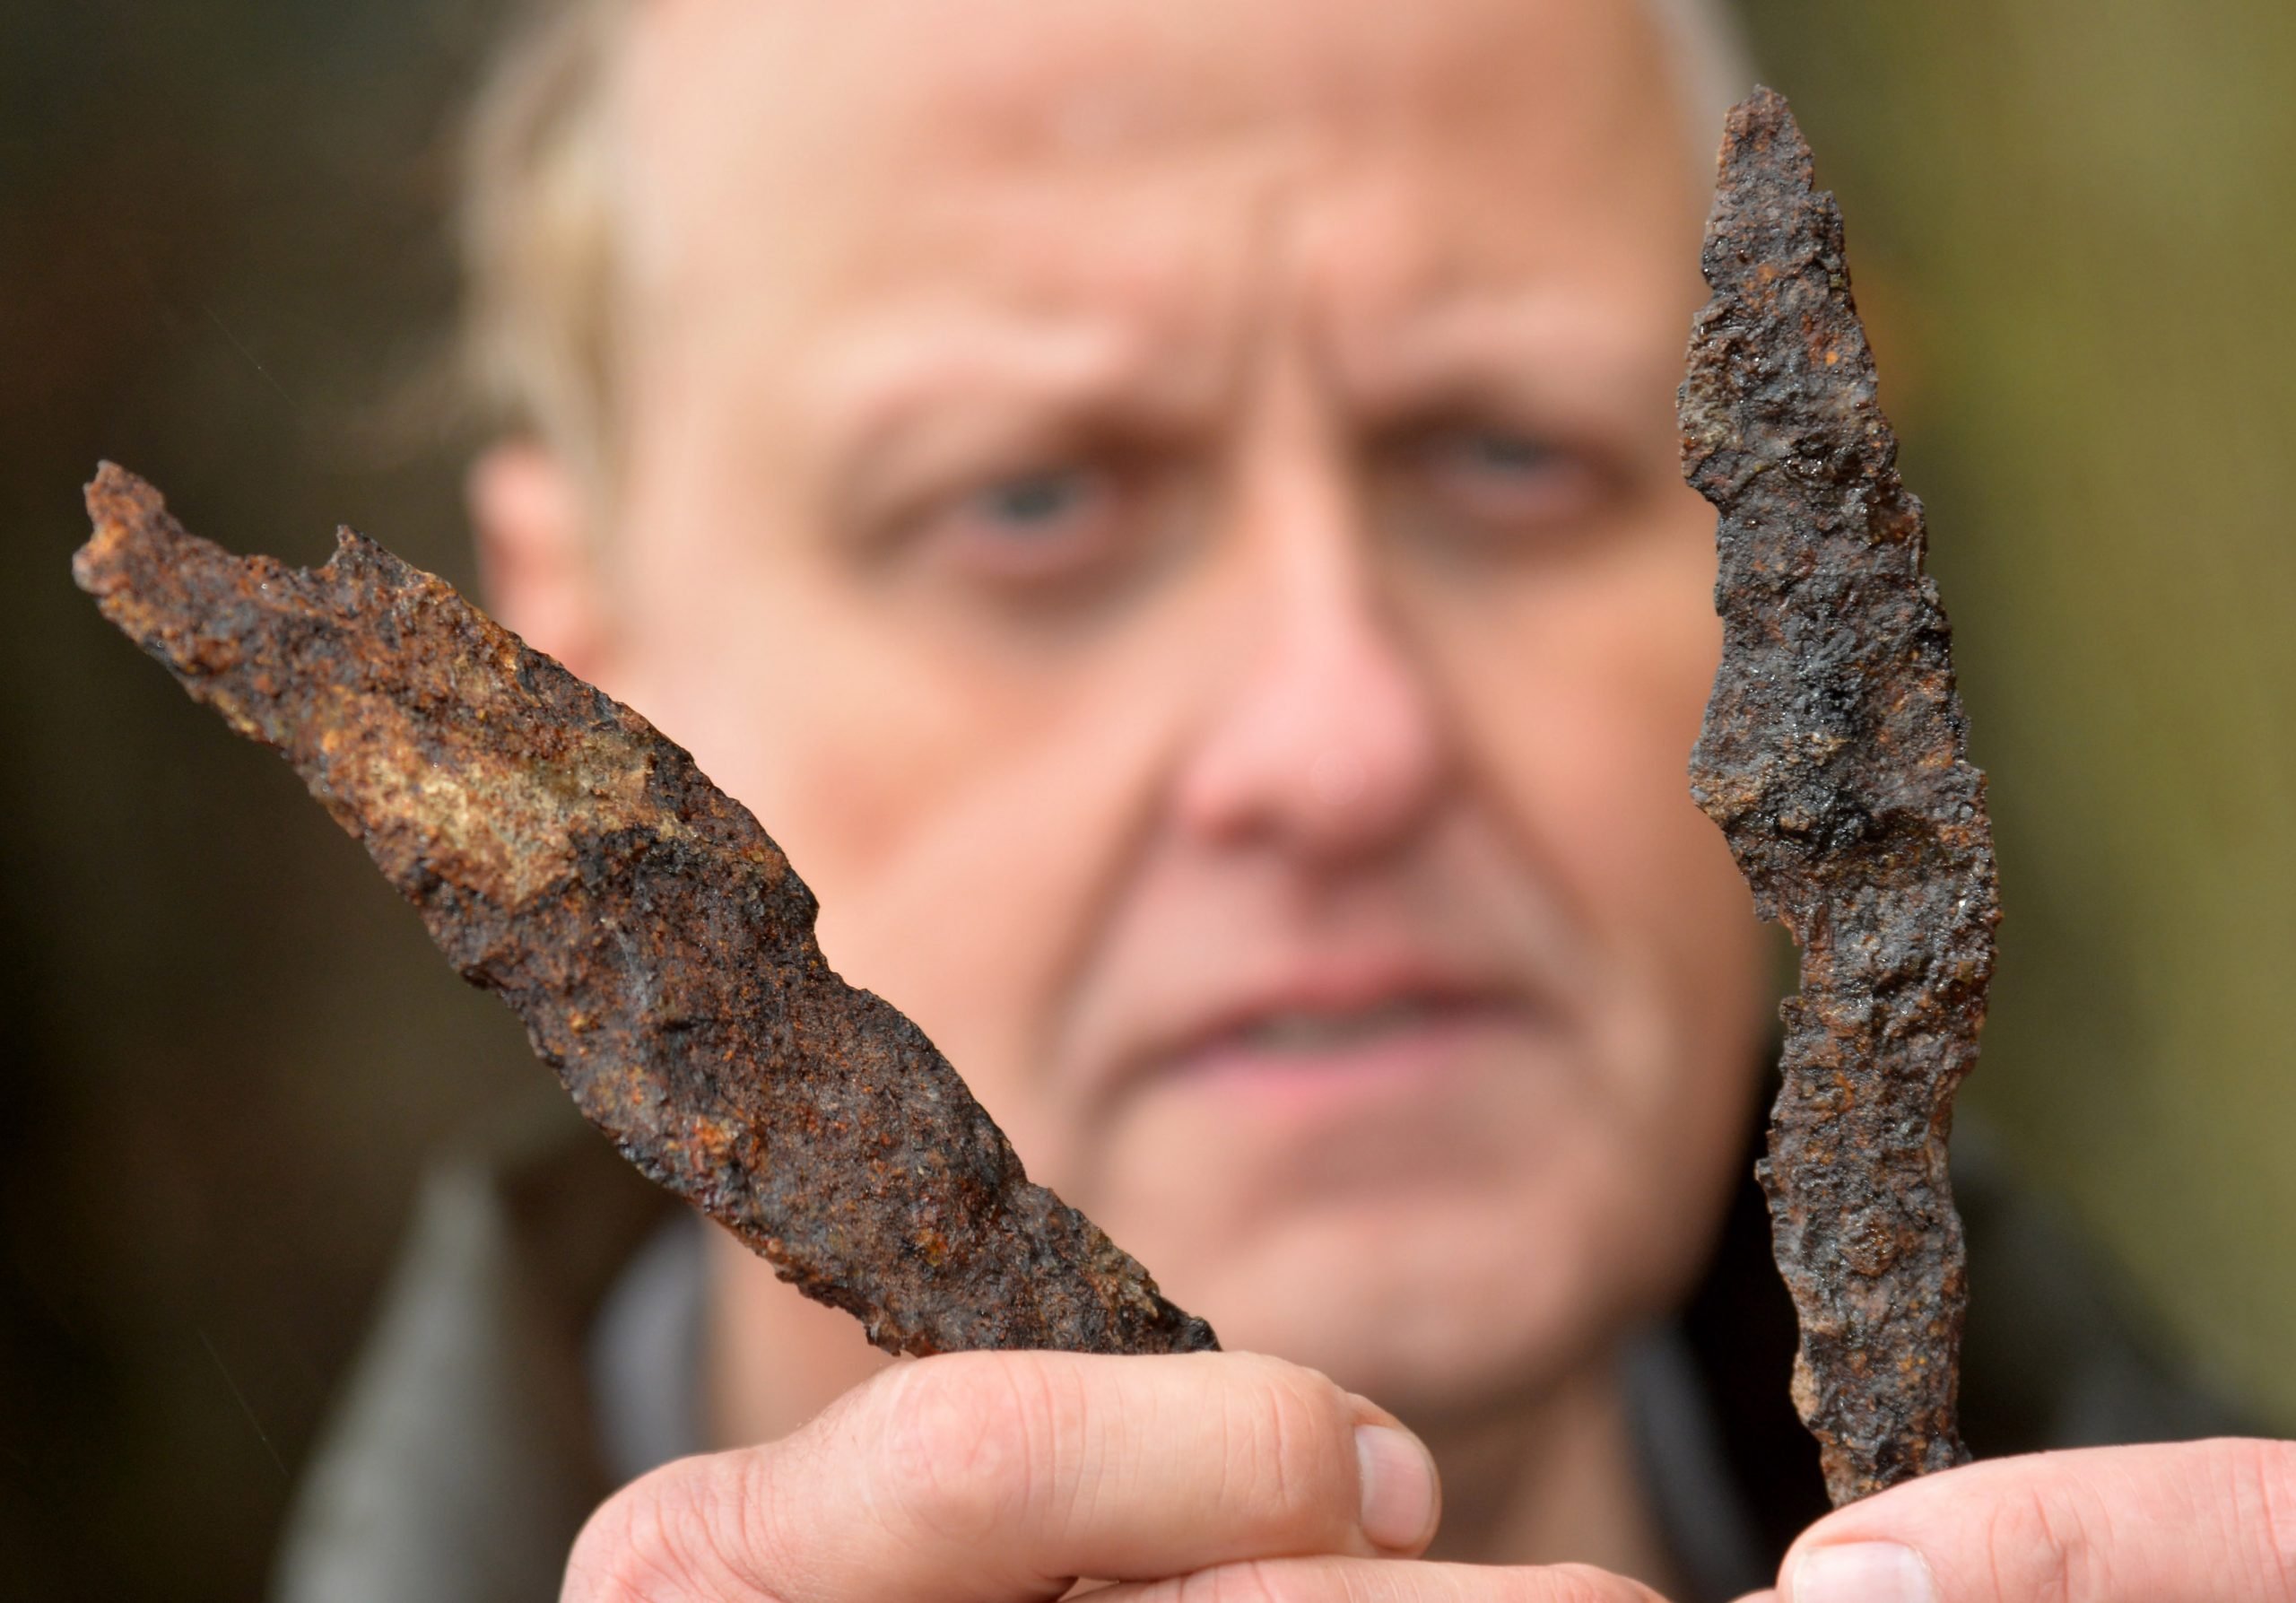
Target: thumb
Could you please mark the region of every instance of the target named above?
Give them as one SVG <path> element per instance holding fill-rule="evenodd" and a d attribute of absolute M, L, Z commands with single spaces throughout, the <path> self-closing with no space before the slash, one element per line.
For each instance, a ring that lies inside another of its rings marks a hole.
<path fill-rule="evenodd" d="M 1797 1541 L 1780 1570 L 1780 1603 L 2296 1603 L 2296 1443 L 2225 1439 L 2200 1443 L 2088 1450 L 1986 1461 L 1902 1485 L 1822 1520 Z"/>

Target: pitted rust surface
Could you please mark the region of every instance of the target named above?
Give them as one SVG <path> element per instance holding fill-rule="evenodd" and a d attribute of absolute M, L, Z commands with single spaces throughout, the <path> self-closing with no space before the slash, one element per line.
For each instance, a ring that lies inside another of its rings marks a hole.
<path fill-rule="evenodd" d="M 296 571 L 265 556 L 240 560 L 181 529 L 151 485 L 106 463 L 87 492 L 95 531 L 73 569 L 104 614 L 241 734 L 276 748 L 421 913 L 434 940 L 466 979 L 503 997 L 585 1113 L 646 1173 L 726 1224 L 807 1294 L 856 1314 L 877 1346 L 907 1353 L 1025 1346 L 1109 1353 L 1209 1349 L 1211 1329 L 1161 1297 L 1148 1275 L 1083 1215 L 1029 1180 L 1005 1138 L 922 1032 L 887 1002 L 838 980 L 813 939 L 816 902 L 755 820 L 649 725 L 469 606 L 451 588 L 346 529 L 325 567 Z"/>
<path fill-rule="evenodd" d="M 1924 512 L 1895 471 L 1896 440 L 1876 401 L 1874 367 L 1850 292 L 1840 217 L 1831 194 L 1813 190 L 1811 155 L 1782 97 L 1761 89 L 1729 114 L 1702 262 L 1714 297 L 1697 317 L 1680 406 L 1685 476 L 1718 510 L 1723 658 L 1691 766 L 1692 797 L 1723 830 L 1764 917 L 1783 920 L 1801 948 L 1801 991 L 1784 1005 L 1783 1080 L 1760 1174 L 1771 1206 L 1777 1258 L 1800 1316 L 1794 1400 L 1821 1446 L 1829 1494 L 1837 1505 L 1967 1459 L 1955 1423 L 1959 1347 L 1966 1296 L 1962 1238 L 1948 1181 L 1946 1150 L 1953 1093 L 1977 1056 L 1999 910 L 1982 774 L 1964 761 L 1966 726 L 1949 658 L 1950 629 L 1924 567 Z"/>

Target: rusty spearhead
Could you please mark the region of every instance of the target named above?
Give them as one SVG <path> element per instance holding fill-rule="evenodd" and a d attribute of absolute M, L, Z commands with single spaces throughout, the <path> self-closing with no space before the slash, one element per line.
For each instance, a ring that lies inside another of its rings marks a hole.
<path fill-rule="evenodd" d="M 1784 921 L 1801 949 L 1801 991 L 1784 1005 L 1783 1077 L 1761 1177 L 1771 1205 L 1776 1255 L 1801 1320 L 1793 1396 L 1820 1444 L 1830 1494 L 1836 1505 L 1967 1459 L 1956 1430 L 1958 1351 L 1966 1297 L 1962 1237 L 1949 1184 L 1946 1151 L 1954 1092 L 1975 1060 L 1993 963 L 1998 904 L 1983 775 L 1965 761 L 1966 721 L 1954 687 L 1948 624 L 1924 565 L 1924 511 L 1898 477 L 1895 438 L 1877 403 L 1874 362 L 1851 295 L 1839 212 L 1831 194 L 1814 189 L 1812 156 L 1782 96 L 1761 88 L 1729 113 L 1701 264 L 1714 297 L 1697 316 L 1679 407 L 1685 477 L 1717 508 L 1723 657 L 1691 765 L 1692 796 L 1722 829 L 1763 916 Z"/>
<path fill-rule="evenodd" d="M 326 566 L 299 571 L 265 557 L 237 558 L 182 529 L 150 484 L 107 463 L 87 491 L 94 536 L 74 559 L 74 578 L 104 614 L 241 734 L 276 749 L 421 914 L 434 941 L 465 978 L 504 998 L 584 1113 L 642 1171 L 730 1228 L 803 1292 L 860 1318 L 873 1343 L 902 1353 L 1031 1346 L 1095 1352 L 1161 1352 L 1215 1346 L 1209 1327 L 1162 1299 L 1148 1275 L 1084 1216 L 1030 1180 L 1008 1142 L 927 1038 L 895 1007 L 834 975 L 813 941 L 814 898 L 753 817 L 650 725 L 470 606 L 448 585 L 345 528 Z"/>

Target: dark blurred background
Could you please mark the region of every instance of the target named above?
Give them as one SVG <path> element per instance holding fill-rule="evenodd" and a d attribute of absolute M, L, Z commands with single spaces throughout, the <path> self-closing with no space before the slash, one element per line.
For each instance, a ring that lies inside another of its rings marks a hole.
<path fill-rule="evenodd" d="M 33 1599 L 244 1599 L 257 1594 L 290 1484 L 369 1311 L 426 1154 L 559 1094 L 505 1011 L 456 982 L 399 902 L 274 758 L 223 733 L 97 618 L 65 574 L 93 462 L 110 456 L 154 479 L 190 526 L 232 546 L 316 562 L 345 520 L 462 585 L 472 579 L 457 484 L 468 442 L 433 396 L 453 290 L 444 219 L 452 178 L 452 116 L 500 18 L 496 4 L 6 0 L 0 20 L 0 1592 Z M 1926 498 L 1980 762 L 1992 772 L 2008 919 L 1985 1064 L 1969 1095 L 2015 1159 L 2086 1225 L 2164 1340 L 2283 1425 L 2296 1416 L 2296 7 L 2277 0 L 2193 7 L 2170 0 L 1941 0 L 1900 8 L 1757 0 L 1749 8 L 1764 76 L 1791 94 L 1848 214 L 1853 259 L 1912 483 Z"/>

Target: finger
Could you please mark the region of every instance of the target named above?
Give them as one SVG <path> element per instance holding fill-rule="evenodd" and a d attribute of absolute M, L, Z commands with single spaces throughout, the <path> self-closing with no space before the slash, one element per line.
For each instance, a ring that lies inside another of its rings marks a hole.
<path fill-rule="evenodd" d="M 2296 1603 L 2296 1444 L 2228 1440 L 2177 1445 L 2087 1450 L 1985 1462 L 1906 1484 L 1820 1521 L 1796 1544 L 1780 1573 L 1784 1603 Z"/>
<path fill-rule="evenodd" d="M 1239 1559 L 1328 1553 L 1417 1553 L 1431 1538 L 1440 1504 L 1431 1457 L 1388 1416 L 1310 1371 L 1248 1354 L 1111 1358 L 1045 1353 L 957 1354 L 900 1366 L 857 1390 L 793 1437 L 769 1446 L 684 1460 L 640 1479 L 598 1511 L 576 1543 L 564 1597 L 587 1602 L 770 1597 L 780 1603 L 861 1603 L 928 1596 L 952 1600 L 1054 1598 L 1079 1573 L 1119 1580 L 1168 1575 Z"/>
<path fill-rule="evenodd" d="M 1222 1565 L 1175 1578 L 1116 1587 L 1091 1594 L 1092 1603 L 1665 1603 L 1658 1594 L 1637 1581 L 1586 1565 L 1505 1567 L 1327 1556 L 1252 1561 Z"/>

